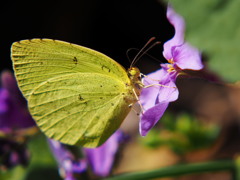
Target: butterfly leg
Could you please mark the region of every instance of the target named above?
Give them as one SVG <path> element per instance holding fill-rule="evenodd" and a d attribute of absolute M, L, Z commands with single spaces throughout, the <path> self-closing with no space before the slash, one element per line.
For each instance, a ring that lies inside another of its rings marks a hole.
<path fill-rule="evenodd" d="M 172 88 L 178 88 L 176 87 L 168 86 L 160 84 L 150 84 L 152 85 L 148 85 L 146 86 L 144 85 L 143 88 L 146 88 L 154 86 L 158 86 Z M 154 81 L 158 81 L 158 82 L 161 80 L 158 80 L 151 78 L 148 76 L 141 73 L 141 77 L 142 76 L 149 79 Z M 143 77 L 141 81 L 142 83 L 143 85 L 144 83 L 144 81 L 143 83 L 144 79 Z"/>
<path fill-rule="evenodd" d="M 172 88 L 177 88 L 175 85 L 175 87 L 163 85 L 161 84 L 153 84 L 145 86 L 142 88 L 146 88 L 154 86 L 158 86 Z"/>
<path fill-rule="evenodd" d="M 144 112 L 144 109 L 137 94 L 134 88 L 133 91 L 133 92 L 139 105 L 141 110 L 141 114 L 145 113 Z M 139 114 L 138 112 L 137 114 Z"/>
<path fill-rule="evenodd" d="M 129 104 L 129 108 L 133 108 L 132 109 L 136 114 L 138 117 L 140 115 L 139 112 L 138 113 L 136 109 L 134 109 L 133 105 L 135 104 Z"/>

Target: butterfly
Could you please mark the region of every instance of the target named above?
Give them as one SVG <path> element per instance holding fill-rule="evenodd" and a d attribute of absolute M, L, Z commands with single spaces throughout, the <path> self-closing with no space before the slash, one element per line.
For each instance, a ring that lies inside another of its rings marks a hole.
<path fill-rule="evenodd" d="M 119 127 L 132 108 L 132 105 L 137 102 L 143 85 L 141 81 L 141 75 L 139 69 L 135 67 L 130 67 L 127 71 L 118 63 L 104 54 L 85 47 L 58 40 L 44 39 L 32 39 L 30 40 L 23 40 L 12 44 L 11 51 L 11 55 L 13 63 L 13 67 L 17 81 L 21 91 L 28 102 L 28 107 L 31 114 L 40 128 L 48 137 L 70 145 L 79 145 L 92 148 L 99 146 L 105 142 Z"/>

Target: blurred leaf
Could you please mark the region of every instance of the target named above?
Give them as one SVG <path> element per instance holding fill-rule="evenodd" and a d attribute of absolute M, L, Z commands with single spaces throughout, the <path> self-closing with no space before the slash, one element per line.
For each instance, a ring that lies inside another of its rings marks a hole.
<path fill-rule="evenodd" d="M 14 168 L 7 171 L 2 171 L 1 169 L 0 174 L 0 179 L 3 180 L 23 180 L 25 175 L 25 168 L 21 167 L 22 166 L 18 166 Z"/>
<path fill-rule="evenodd" d="M 56 162 L 52 154 L 48 145 L 46 137 L 42 134 L 39 134 L 32 138 L 28 145 L 29 149 L 31 153 L 31 159 L 30 166 L 38 165 L 51 166 L 57 166 Z"/>
<path fill-rule="evenodd" d="M 235 156 L 236 171 L 236 179 L 240 179 L 240 157 L 239 154 L 236 158 Z"/>
<path fill-rule="evenodd" d="M 171 0 L 170 2 L 176 11 L 184 17 L 186 21 L 186 40 L 200 49 L 207 57 L 209 61 L 209 65 L 210 69 L 214 71 L 220 75 L 224 79 L 228 81 L 234 82 L 240 79 L 239 67 L 240 67 L 240 23 L 239 18 L 240 0 L 210 0 L 212 1 L 184 0 L 181 1 L 177 0 Z"/>
<path fill-rule="evenodd" d="M 48 180 L 61 180 L 60 176 L 59 175 L 57 165 L 55 160 L 49 148 L 46 137 L 42 134 L 39 134 L 34 137 L 31 140 L 28 145 L 29 145 L 29 150 L 31 154 L 31 158 L 30 163 L 27 169 L 26 176 L 24 180 L 33 180 L 31 179 L 38 180 L 43 180 L 41 179 Z"/>
<path fill-rule="evenodd" d="M 162 123 L 159 123 L 156 125 L 161 124 L 159 125 L 164 125 L 164 128 L 170 130 L 175 130 L 176 123 L 175 120 L 176 120 L 174 114 L 175 113 L 171 113 L 167 111 L 166 111 L 160 121 Z"/>
<path fill-rule="evenodd" d="M 139 140 L 144 145 L 152 148 L 156 148 L 160 146 L 165 145 L 169 146 L 172 150 L 179 154 L 184 154 L 184 153 L 203 148 L 209 147 L 214 141 L 218 136 L 220 128 L 216 125 L 210 124 L 204 124 L 200 122 L 192 116 L 188 114 L 182 114 L 177 117 L 174 120 L 173 116 L 168 113 L 164 115 L 163 121 L 160 121 L 161 127 L 156 127 L 150 131 L 146 137 Z"/>
<path fill-rule="evenodd" d="M 145 138 L 139 138 L 139 141 L 144 145 L 151 148 L 156 148 L 160 146 L 165 144 L 165 142 L 160 138 L 159 133 L 160 133 L 159 130 L 155 129 L 151 129 Z"/>

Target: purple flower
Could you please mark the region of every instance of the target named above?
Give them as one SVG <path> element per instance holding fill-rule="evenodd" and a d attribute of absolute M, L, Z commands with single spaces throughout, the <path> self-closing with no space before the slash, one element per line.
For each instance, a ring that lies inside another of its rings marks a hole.
<path fill-rule="evenodd" d="M 60 171 L 61 176 L 66 180 L 75 180 L 77 175 L 79 175 L 87 170 L 87 166 L 90 166 L 94 173 L 99 176 L 106 176 L 110 173 L 115 157 L 120 142 L 123 134 L 119 131 L 117 131 L 102 145 L 100 147 L 91 149 L 87 148 L 83 148 L 83 154 L 82 156 L 79 155 L 80 149 L 79 147 L 76 147 L 64 145 L 57 141 L 49 140 L 50 147 L 58 163 Z M 83 159 L 83 155 L 87 156 Z M 73 147 L 75 149 L 73 152 Z"/>
<path fill-rule="evenodd" d="M 163 69 L 161 69 L 157 71 L 148 75 L 148 77 L 144 79 L 144 83 L 146 86 L 158 83 L 165 86 L 151 86 L 142 90 L 140 98 L 141 103 L 145 111 L 142 115 L 141 117 L 140 124 L 140 135 L 145 136 L 148 132 L 158 121 L 162 116 L 168 106 L 169 102 L 175 101 L 178 97 L 179 92 L 178 91 L 175 84 L 175 76 L 171 77 L 168 72 Z M 161 77 L 161 81 L 157 82 L 153 79 L 159 79 L 159 77 Z M 168 87 L 163 87 L 166 86 Z"/>
<path fill-rule="evenodd" d="M 183 18 L 176 13 L 172 8 L 171 6 L 168 6 L 167 11 L 167 17 L 170 23 L 174 26 L 175 30 L 175 34 L 173 38 L 164 44 L 164 48 L 163 55 L 169 63 L 168 66 L 168 72 L 182 70 L 186 69 L 199 70 L 203 68 L 203 65 L 201 61 L 201 56 L 199 51 L 184 41 L 185 22 L 184 22 Z"/>
<path fill-rule="evenodd" d="M 66 180 L 76 180 L 76 176 L 86 171 L 87 167 L 86 161 L 82 158 L 81 159 L 80 153 L 81 155 L 80 149 L 79 149 L 76 147 L 65 145 L 57 141 L 50 139 L 48 139 L 49 144 L 54 156 L 58 163 L 59 167 L 60 175 Z"/>
<path fill-rule="evenodd" d="M 173 9 L 168 5 L 167 12 L 167 17 L 170 23 L 174 26 L 175 30 L 175 34 L 173 38 L 166 42 L 164 45 L 163 55 L 169 63 L 161 64 L 162 69 L 148 75 L 148 77 L 144 78 L 144 86 L 153 85 L 143 89 L 140 96 L 140 101 L 143 107 L 144 112 L 141 117 L 140 124 L 140 135 L 145 136 L 148 132 L 160 119 L 168 106 L 170 102 L 175 101 L 178 97 L 179 93 L 175 83 L 178 75 L 182 70 L 188 69 L 195 70 L 199 70 L 203 68 L 201 60 L 200 52 L 195 48 L 191 46 L 187 43 L 184 40 L 185 23 L 182 17 L 175 13 Z"/>
<path fill-rule="evenodd" d="M 28 135 L 34 134 L 37 130 L 35 123 L 31 117 L 30 113 L 28 111 L 26 101 L 19 90 L 15 79 L 11 72 L 6 71 L 1 74 L 0 102 L 0 137 L 1 135 L 0 142 L 0 164 L 1 168 L 9 168 L 19 164 L 26 165 L 29 157 L 28 152 L 26 148 L 26 139 Z"/>
<path fill-rule="evenodd" d="M 104 144 L 99 147 L 93 149 L 85 148 L 84 148 L 87 158 L 88 162 L 92 168 L 95 174 L 103 177 L 108 176 L 110 172 L 115 158 L 116 153 L 118 149 L 120 141 L 121 141 L 123 136 L 122 132 L 118 131 L 116 131 Z"/>
<path fill-rule="evenodd" d="M 0 100 L 0 131 L 2 131 L 6 133 L 12 133 L 10 132 L 24 129 L 28 128 L 35 127 L 35 123 L 30 114 L 27 107 L 27 103 L 23 96 L 18 88 L 16 81 L 14 77 L 11 72 L 5 71 L 1 74 L 1 79 Z"/>

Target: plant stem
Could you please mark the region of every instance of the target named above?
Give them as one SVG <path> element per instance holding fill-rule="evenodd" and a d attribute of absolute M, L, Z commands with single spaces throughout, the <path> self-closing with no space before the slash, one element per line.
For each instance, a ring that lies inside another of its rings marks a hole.
<path fill-rule="evenodd" d="M 129 173 L 124 174 L 111 177 L 104 179 L 105 180 L 140 180 L 157 178 L 168 177 L 197 173 L 206 172 L 219 171 L 223 171 L 230 170 L 235 171 L 236 167 L 236 164 L 234 160 L 220 160 L 218 161 L 214 161 L 199 163 L 186 164 L 182 164 L 171 166 L 149 171 L 145 171 Z"/>

